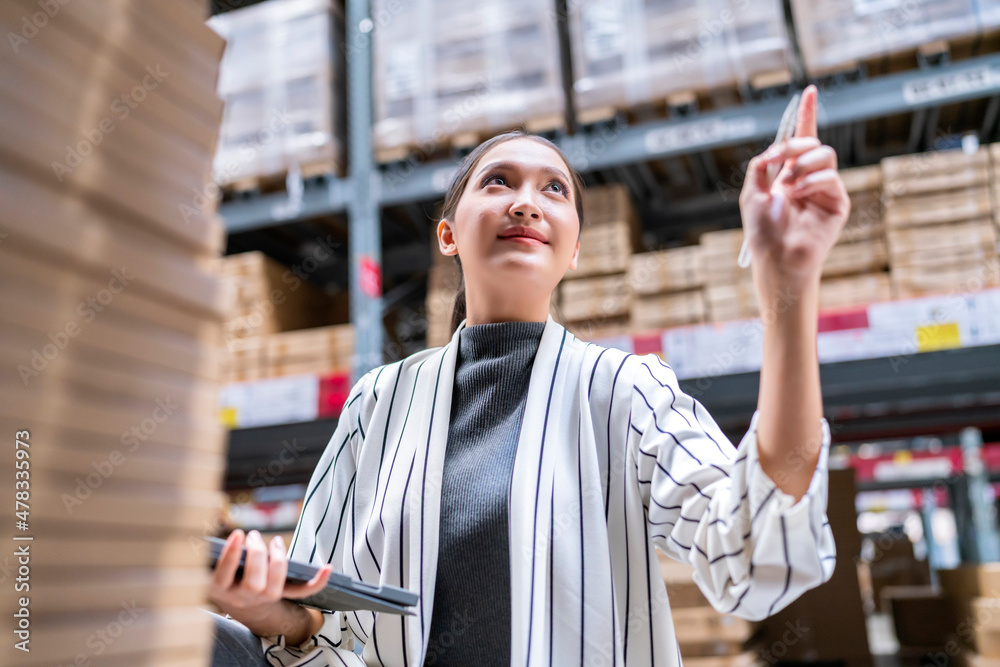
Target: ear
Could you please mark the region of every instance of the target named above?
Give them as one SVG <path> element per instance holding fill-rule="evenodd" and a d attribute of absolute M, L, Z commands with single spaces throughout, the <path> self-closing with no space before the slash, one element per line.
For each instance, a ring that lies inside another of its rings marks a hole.
<path fill-rule="evenodd" d="M 437 234 L 439 242 L 439 249 L 443 255 L 449 256 L 453 256 L 458 254 L 452 222 L 443 218 L 439 223 L 437 229 Z"/>
<path fill-rule="evenodd" d="M 569 268 L 571 270 L 575 270 L 577 267 L 577 263 L 579 254 L 580 246 L 580 241 L 578 240 L 573 254 Z"/>

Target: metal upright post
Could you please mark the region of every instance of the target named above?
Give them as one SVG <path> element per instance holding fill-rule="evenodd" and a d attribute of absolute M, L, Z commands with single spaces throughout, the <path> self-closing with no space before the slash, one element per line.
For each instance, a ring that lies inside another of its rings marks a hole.
<path fill-rule="evenodd" d="M 346 39 L 349 188 L 347 207 L 349 243 L 351 320 L 355 331 L 355 355 L 352 373 L 352 383 L 369 370 L 383 363 L 382 284 L 381 230 L 378 203 L 380 182 L 375 168 L 371 140 L 372 112 L 372 79 L 371 42 L 373 23 L 370 17 L 370 0 L 346 0 Z"/>
<path fill-rule="evenodd" d="M 981 455 L 983 440 L 981 431 L 977 428 L 967 427 L 960 432 L 960 441 L 967 482 L 968 497 L 976 549 L 977 562 L 984 563 L 1000 560 L 1000 539 L 998 535 L 992 493 Z"/>

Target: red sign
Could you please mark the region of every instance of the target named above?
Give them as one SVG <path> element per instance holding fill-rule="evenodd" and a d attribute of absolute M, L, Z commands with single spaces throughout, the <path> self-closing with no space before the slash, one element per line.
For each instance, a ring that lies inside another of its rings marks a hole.
<path fill-rule="evenodd" d="M 360 257 L 360 283 L 361 291 L 366 295 L 372 298 L 376 298 L 380 296 L 382 292 L 381 270 L 380 265 L 367 256 Z"/>

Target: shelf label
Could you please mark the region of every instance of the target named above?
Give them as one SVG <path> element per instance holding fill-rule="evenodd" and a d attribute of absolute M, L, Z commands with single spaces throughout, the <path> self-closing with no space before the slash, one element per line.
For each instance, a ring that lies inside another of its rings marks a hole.
<path fill-rule="evenodd" d="M 234 429 L 238 427 L 238 412 L 237 408 L 230 406 L 224 406 L 220 408 L 219 415 L 220 421 L 223 426 L 230 429 Z"/>
<path fill-rule="evenodd" d="M 751 115 L 725 119 L 710 119 L 683 123 L 678 125 L 652 129 L 645 134 L 644 141 L 645 150 L 649 154 L 656 154 L 694 147 L 753 137 L 756 130 L 756 121 Z"/>
<path fill-rule="evenodd" d="M 910 105 L 914 105 L 981 91 L 994 88 L 1000 83 L 1000 75 L 993 66 L 984 66 L 961 72 L 951 72 L 925 77 L 903 85 L 903 92 L 904 101 Z"/>
<path fill-rule="evenodd" d="M 919 352 L 958 348 L 962 347 L 958 323 L 949 323 L 918 326 L 916 331 L 918 348 Z"/>
<path fill-rule="evenodd" d="M 361 291 L 366 295 L 372 298 L 377 298 L 381 295 L 382 291 L 381 271 L 380 264 L 376 262 L 368 256 L 362 256 L 360 260 L 359 272 Z"/>

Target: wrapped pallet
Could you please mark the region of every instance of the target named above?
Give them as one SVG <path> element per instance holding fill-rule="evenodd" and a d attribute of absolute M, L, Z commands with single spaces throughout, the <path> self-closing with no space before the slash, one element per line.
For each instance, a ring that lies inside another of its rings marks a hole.
<path fill-rule="evenodd" d="M 791 0 L 793 21 L 807 72 L 811 75 L 820 75 L 854 66 L 857 62 L 916 48 L 933 41 L 977 35 L 981 30 L 996 28 L 1000 23 L 1000 13 L 988 6 L 992 3 L 980 3 L 973 0 L 924 0 L 920 2 L 887 2 L 848 0 Z"/>
<path fill-rule="evenodd" d="M 524 124 L 534 132 L 564 127 L 564 104 L 557 27 L 549 4 L 520 0 L 510 3 L 469 3 L 458 0 L 416 0 L 404 3 L 372 0 L 372 15 L 377 19 L 373 34 L 374 142 L 377 160 L 386 161 L 404 158 L 411 149 L 431 154 L 450 144 L 475 144 L 487 135 Z"/>
<path fill-rule="evenodd" d="M 13 131 L 0 133 L 0 358 L 0 426 L 9 447 L 0 467 L 13 506 L 16 474 L 19 506 L 3 530 L 13 569 L 5 585 L 20 593 L 0 595 L 0 607 L 13 632 L 0 648 L 0 665 L 191 665 L 209 662 L 214 628 L 205 609 L 211 576 L 205 542 L 224 503 L 225 436 L 217 420 L 218 362 L 226 297 L 223 284 L 208 267 L 223 247 L 224 230 L 213 209 L 201 207 L 223 107 L 215 92 L 223 41 L 205 25 L 207 6 L 193 2 L 139 3 L 88 0 L 52 4 L 59 16 L 47 16 L 38 3 L 26 0 L 2 3 L 0 19 L 4 34 L 20 36 L 25 25 L 34 28 L 14 56 L 4 55 L 0 112 Z"/>
<path fill-rule="evenodd" d="M 787 71 L 791 59 L 781 0 L 752 1 L 744 0 L 684 0 L 666 3 L 649 0 L 582 0 L 569 3 L 569 29 L 575 79 L 573 83 L 575 104 L 580 120 L 587 122 L 610 116 L 612 111 L 647 105 L 684 91 L 702 91 L 725 87 L 746 86 L 754 77 Z"/>
<path fill-rule="evenodd" d="M 228 41 L 219 79 L 219 93 L 227 103 L 214 165 L 216 182 L 242 188 L 243 182 L 252 185 L 261 177 L 283 177 L 292 170 L 306 176 L 321 173 L 344 173 L 345 119 L 344 29 L 341 5 L 330 0 L 273 0 L 215 16 L 208 23 Z"/>
<path fill-rule="evenodd" d="M 973 291 L 1000 283 L 995 234 L 992 226 L 990 152 L 984 147 L 970 154 L 958 149 L 887 158 L 882 161 L 885 195 L 885 219 L 893 285 L 896 296 L 903 298 L 955 291 Z"/>

